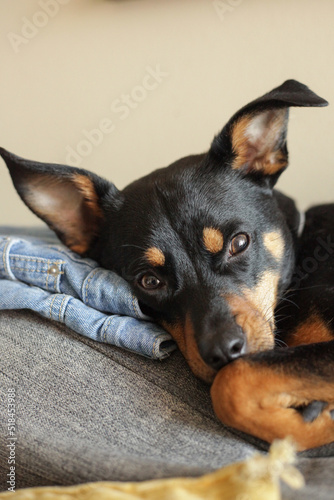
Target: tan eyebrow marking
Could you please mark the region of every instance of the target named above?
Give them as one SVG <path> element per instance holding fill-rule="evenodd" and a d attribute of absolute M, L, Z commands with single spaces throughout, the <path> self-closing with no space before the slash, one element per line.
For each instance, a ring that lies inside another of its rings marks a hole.
<path fill-rule="evenodd" d="M 165 263 L 165 256 L 161 250 L 156 247 L 151 247 L 146 250 L 145 255 L 146 258 L 149 263 L 153 266 L 163 266 Z"/>
<path fill-rule="evenodd" d="M 211 253 L 215 254 L 222 250 L 224 242 L 223 234 L 218 230 L 214 228 L 210 227 L 206 227 L 203 231 L 203 240 L 205 248 Z"/>
<path fill-rule="evenodd" d="M 271 231 L 273 232 L 265 233 L 263 237 L 264 244 L 266 248 L 273 256 L 276 260 L 281 260 L 283 256 L 284 250 L 284 241 L 282 236 L 280 232 L 278 231 Z"/>

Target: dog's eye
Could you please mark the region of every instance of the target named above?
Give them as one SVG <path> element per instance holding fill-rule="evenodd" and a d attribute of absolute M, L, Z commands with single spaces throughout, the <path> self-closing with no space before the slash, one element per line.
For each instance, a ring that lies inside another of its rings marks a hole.
<path fill-rule="evenodd" d="M 248 246 L 250 240 L 248 235 L 246 234 L 241 233 L 233 237 L 233 238 L 230 243 L 229 252 L 230 256 L 233 256 L 239 254 L 245 250 Z"/>
<path fill-rule="evenodd" d="M 142 288 L 146 290 L 155 290 L 161 287 L 162 283 L 155 275 L 151 274 L 145 274 L 140 280 L 139 282 Z"/>

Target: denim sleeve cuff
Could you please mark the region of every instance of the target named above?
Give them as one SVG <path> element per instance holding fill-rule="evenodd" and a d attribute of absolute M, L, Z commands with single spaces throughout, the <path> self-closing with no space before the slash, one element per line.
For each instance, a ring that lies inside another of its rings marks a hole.
<path fill-rule="evenodd" d="M 114 272 L 99 268 L 95 262 L 88 259 L 83 259 L 62 247 L 34 243 L 16 238 L 8 237 L 0 237 L 0 309 L 30 309 L 47 318 L 63 323 L 78 333 L 97 341 L 115 345 L 154 359 L 164 359 L 177 347 L 170 335 L 158 325 L 149 321 L 141 321 L 149 319 L 141 311 L 137 299 L 134 295 L 129 284 Z"/>
<path fill-rule="evenodd" d="M 146 320 L 150 318 L 143 314 L 129 284 L 121 277 L 114 272 L 100 268 L 97 263 L 89 259 L 85 259 L 80 257 L 61 245 L 48 245 L 43 242 L 37 243 L 11 237 L 0 237 L 0 278 L 16 280 L 29 284 L 54 293 L 64 293 L 80 299 L 87 305 L 98 310 L 114 314 L 124 315 Z"/>
<path fill-rule="evenodd" d="M 155 323 L 140 320 L 126 316 L 115 315 L 107 316 L 82 304 L 82 302 L 77 299 L 70 298 L 66 305 L 66 309 L 64 312 L 64 323 L 79 333 L 82 333 L 94 340 L 124 348 L 150 358 L 157 359 L 165 359 L 176 348 L 176 344 L 171 338 L 171 336 Z M 64 299 L 60 296 L 57 302 L 57 307 L 61 308 Z"/>

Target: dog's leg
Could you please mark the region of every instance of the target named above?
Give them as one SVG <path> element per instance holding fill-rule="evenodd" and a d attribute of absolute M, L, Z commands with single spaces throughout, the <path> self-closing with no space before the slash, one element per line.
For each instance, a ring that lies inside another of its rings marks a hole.
<path fill-rule="evenodd" d="M 223 423 L 260 438 L 270 443 L 276 438 L 292 436 L 299 450 L 313 448 L 334 441 L 334 341 L 331 341 L 260 353 L 243 357 L 229 364 L 218 373 L 212 386 L 211 393 L 214 408 L 217 415 Z"/>

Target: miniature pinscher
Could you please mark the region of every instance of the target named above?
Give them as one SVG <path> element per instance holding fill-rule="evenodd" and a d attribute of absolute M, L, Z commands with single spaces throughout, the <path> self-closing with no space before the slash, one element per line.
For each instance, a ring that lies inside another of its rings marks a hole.
<path fill-rule="evenodd" d="M 299 450 L 320 446 L 334 440 L 334 205 L 317 206 L 307 211 L 305 225 L 293 200 L 273 188 L 289 162 L 286 140 L 289 107 L 320 107 L 329 104 L 304 85 L 294 80 L 289 80 L 270 92 L 246 105 L 236 113 L 214 139 L 208 152 L 183 158 L 132 183 L 120 191 L 111 183 L 88 171 L 72 167 L 27 161 L 1 149 L 0 153 L 8 166 L 15 188 L 25 204 L 54 230 L 62 242 L 78 254 L 95 259 L 105 268 L 119 273 L 130 283 L 143 311 L 171 333 L 194 374 L 210 384 L 214 410 L 223 423 L 268 441 L 291 434 Z"/>

